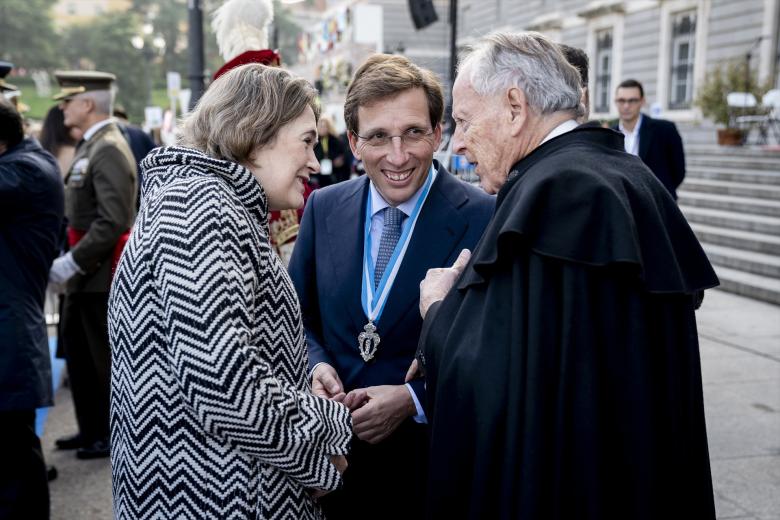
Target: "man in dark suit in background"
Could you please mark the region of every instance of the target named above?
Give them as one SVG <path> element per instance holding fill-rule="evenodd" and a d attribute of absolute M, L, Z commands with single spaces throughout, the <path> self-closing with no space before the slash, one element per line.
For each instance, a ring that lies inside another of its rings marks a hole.
<path fill-rule="evenodd" d="M 590 114 L 589 91 L 588 87 L 589 83 L 589 59 L 586 52 L 580 48 L 561 43 L 558 43 L 558 46 L 567 61 L 576 68 L 579 74 L 580 84 L 582 91 L 581 101 L 585 108 L 584 114 L 576 119 L 579 124 L 588 124 L 589 114 Z M 591 126 L 601 124 L 597 121 L 592 121 Z"/>
<path fill-rule="evenodd" d="M 0 518 L 44 519 L 49 517 L 49 501 L 47 477 L 40 441 L 35 432 L 36 408 L 53 405 L 51 368 L 44 305 L 49 270 L 58 250 L 58 240 L 63 218 L 63 187 L 56 160 L 33 139 L 24 139 L 22 117 L 10 102 L 0 97 L 0 426 Z"/>
<path fill-rule="evenodd" d="M 474 248 L 493 210 L 493 199 L 479 189 L 457 179 L 431 158 L 441 140 L 443 103 L 442 87 L 434 75 L 400 56 L 374 55 L 358 69 L 346 95 L 345 116 L 352 152 L 364 163 L 367 175 L 315 191 L 309 197 L 289 270 L 300 299 L 312 370 L 312 391 L 317 395 L 342 401 L 353 410 L 354 439 L 343 488 L 321 499 L 324 511 L 331 520 L 350 518 L 418 518 L 424 514 L 428 440 L 422 403 L 426 402 L 424 381 L 418 378 L 405 385 L 404 379 L 417 347 L 422 324 L 419 312 L 419 285 L 429 268 L 450 267 L 464 248 Z"/>
<path fill-rule="evenodd" d="M 640 112 L 645 101 L 643 88 L 640 82 L 629 78 L 618 85 L 615 100 L 619 113 L 619 123 L 612 128 L 623 133 L 625 137 L 625 148 L 627 152 L 640 157 L 676 200 L 676 189 L 683 181 L 685 174 L 685 160 L 682 140 L 673 122 L 652 118 Z"/>

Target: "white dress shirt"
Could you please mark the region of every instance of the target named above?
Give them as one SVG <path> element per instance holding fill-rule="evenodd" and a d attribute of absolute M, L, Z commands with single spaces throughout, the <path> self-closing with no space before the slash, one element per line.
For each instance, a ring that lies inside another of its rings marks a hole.
<path fill-rule="evenodd" d="M 370 233 L 371 239 L 371 250 L 370 252 L 372 261 L 375 265 L 378 254 L 379 246 L 384 225 L 384 210 L 390 205 L 382 196 L 375 186 L 373 182 L 369 182 L 369 197 L 371 197 L 372 212 Z M 415 206 L 422 195 L 424 183 L 408 200 L 396 207 L 408 217 L 414 210 Z M 409 383 L 405 384 L 413 400 L 416 409 L 417 415 L 413 416 L 413 420 L 418 423 L 427 423 L 427 419 L 418 397 Z M 433 178 L 431 184 L 435 181 L 438 172 L 432 165 L 431 170 L 433 174 Z M 322 362 L 315 364 L 311 371 L 312 375 L 316 369 Z M 399 257 L 398 261 L 401 262 L 403 258 Z"/>
<path fill-rule="evenodd" d="M 573 119 L 570 119 L 563 122 L 557 126 L 544 138 L 540 144 L 542 144 L 554 138 L 570 131 L 574 129 L 580 125 Z"/>
<path fill-rule="evenodd" d="M 94 124 L 83 134 L 83 139 L 88 142 L 100 129 L 109 124 L 113 122 L 113 118 L 109 118 L 98 122 Z"/>
<path fill-rule="evenodd" d="M 371 237 L 371 250 L 370 252 L 372 261 L 375 265 L 378 254 L 379 246 L 384 225 L 384 210 L 391 205 L 384 199 L 379 191 L 375 186 L 373 182 L 369 183 L 369 195 L 371 198 L 372 212 L 370 233 Z M 422 195 L 424 184 L 407 200 L 395 207 L 400 210 L 408 217 L 413 211 L 419 199 Z M 414 421 L 420 423 L 427 423 L 427 419 L 421 404 L 412 387 L 407 382 L 406 387 L 410 393 L 416 407 L 417 415 L 413 417 Z M 438 172 L 434 167 L 430 167 L 433 174 L 432 184 L 435 180 Z M 401 262 L 403 258 L 399 257 L 398 261 Z"/>
<path fill-rule="evenodd" d="M 371 250 L 370 252 L 372 261 L 375 265 L 378 254 L 379 246 L 384 225 L 384 209 L 391 205 L 384 199 L 375 186 L 373 182 L 370 182 L 369 186 L 372 208 L 370 236 L 371 234 Z M 422 194 L 424 184 L 414 193 L 410 199 L 396 206 L 407 217 L 413 212 L 414 208 Z M 438 173 L 436 169 L 432 168 L 434 182 Z M 399 261 L 403 260 L 399 257 Z"/>
<path fill-rule="evenodd" d="M 639 133 L 642 122 L 643 116 L 641 112 L 634 127 L 633 131 L 628 131 L 623 125 L 620 121 L 617 128 L 625 135 L 624 142 L 626 152 L 638 156 L 639 154 L 639 139 L 640 141 Z"/>

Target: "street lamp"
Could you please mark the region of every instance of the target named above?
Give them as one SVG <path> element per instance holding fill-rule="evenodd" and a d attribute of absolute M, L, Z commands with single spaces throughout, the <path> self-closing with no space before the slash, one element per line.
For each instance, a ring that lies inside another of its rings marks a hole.
<path fill-rule="evenodd" d="M 189 79 L 191 92 L 190 105 L 189 109 L 193 109 L 196 104 L 205 90 L 204 85 L 205 76 L 204 75 L 204 48 L 202 15 L 201 0 L 187 0 L 188 10 L 188 39 L 189 61 Z"/>
<path fill-rule="evenodd" d="M 136 49 L 142 52 L 144 59 L 144 70 L 146 78 L 146 106 L 151 106 L 152 102 L 152 83 L 151 68 L 152 60 L 164 50 L 166 43 L 164 38 L 160 35 L 153 37 L 151 36 L 154 32 L 153 24 L 147 23 L 141 27 L 141 34 L 134 35 L 130 40 L 131 45 Z"/>

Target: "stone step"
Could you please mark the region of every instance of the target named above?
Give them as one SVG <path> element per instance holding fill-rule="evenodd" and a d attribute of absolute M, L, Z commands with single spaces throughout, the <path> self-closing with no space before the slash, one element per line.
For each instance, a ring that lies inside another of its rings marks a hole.
<path fill-rule="evenodd" d="M 759 233 L 737 230 L 721 228 L 709 225 L 694 223 L 690 223 L 691 227 L 701 243 L 719 245 L 755 252 L 771 255 L 780 255 L 780 237 Z"/>
<path fill-rule="evenodd" d="M 733 293 L 775 304 L 780 304 L 780 280 L 760 275 L 745 272 L 721 266 L 715 266 L 716 272 L 720 280 L 721 284 L 719 288 Z"/>
<path fill-rule="evenodd" d="M 678 201 L 681 206 L 689 206 L 723 210 L 769 216 L 780 217 L 780 201 L 757 199 L 753 198 L 695 192 L 683 190 L 678 192 Z"/>
<path fill-rule="evenodd" d="M 713 209 L 686 206 L 680 206 L 680 208 L 689 222 L 710 225 L 716 227 L 760 233 L 771 235 L 780 236 L 780 218 L 761 215 L 756 215 Z"/>
<path fill-rule="evenodd" d="M 684 122 L 678 122 L 677 127 L 682 137 L 686 149 L 691 146 L 700 145 L 714 146 L 717 142 L 717 133 L 714 125 L 707 125 L 695 124 Z"/>
<path fill-rule="evenodd" d="M 732 182 L 737 182 L 766 185 L 780 186 L 780 171 L 745 170 L 740 168 L 696 166 L 688 165 L 686 172 L 686 179 L 708 179 Z"/>
<path fill-rule="evenodd" d="M 715 144 L 692 144 L 685 149 L 687 155 L 700 155 L 713 156 L 717 155 L 735 157 L 754 157 L 780 160 L 780 148 L 773 146 L 756 146 L 752 145 L 740 146 L 722 146 Z"/>
<path fill-rule="evenodd" d="M 697 133 L 691 134 L 691 133 L 682 136 L 685 149 L 692 145 L 715 145 L 717 142 L 717 137 L 715 133 L 708 133 L 704 132 L 702 133 Z"/>
<path fill-rule="evenodd" d="M 764 185 L 746 182 L 737 182 L 709 179 L 687 178 L 680 189 L 701 193 L 707 193 L 738 196 L 739 197 L 747 197 L 780 201 L 780 186 Z"/>
<path fill-rule="evenodd" d="M 686 153 L 686 168 L 699 167 L 728 167 L 751 171 L 780 171 L 780 157 L 771 157 L 755 155 L 743 156 L 728 155 L 708 154 L 694 154 Z"/>
<path fill-rule="evenodd" d="M 714 266 L 720 266 L 776 279 L 780 279 L 780 257 L 766 254 L 747 251 L 730 247 L 711 244 L 702 244 L 703 249 Z"/>

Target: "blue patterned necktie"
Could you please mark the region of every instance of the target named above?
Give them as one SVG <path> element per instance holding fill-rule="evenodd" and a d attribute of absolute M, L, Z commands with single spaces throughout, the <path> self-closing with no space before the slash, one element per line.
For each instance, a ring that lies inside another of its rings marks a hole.
<path fill-rule="evenodd" d="M 406 215 L 400 210 L 394 207 L 388 206 L 384 211 L 384 223 L 377 256 L 374 275 L 374 282 L 375 288 L 377 288 L 384 273 L 386 267 L 391 257 L 401 235 L 401 223 Z"/>

